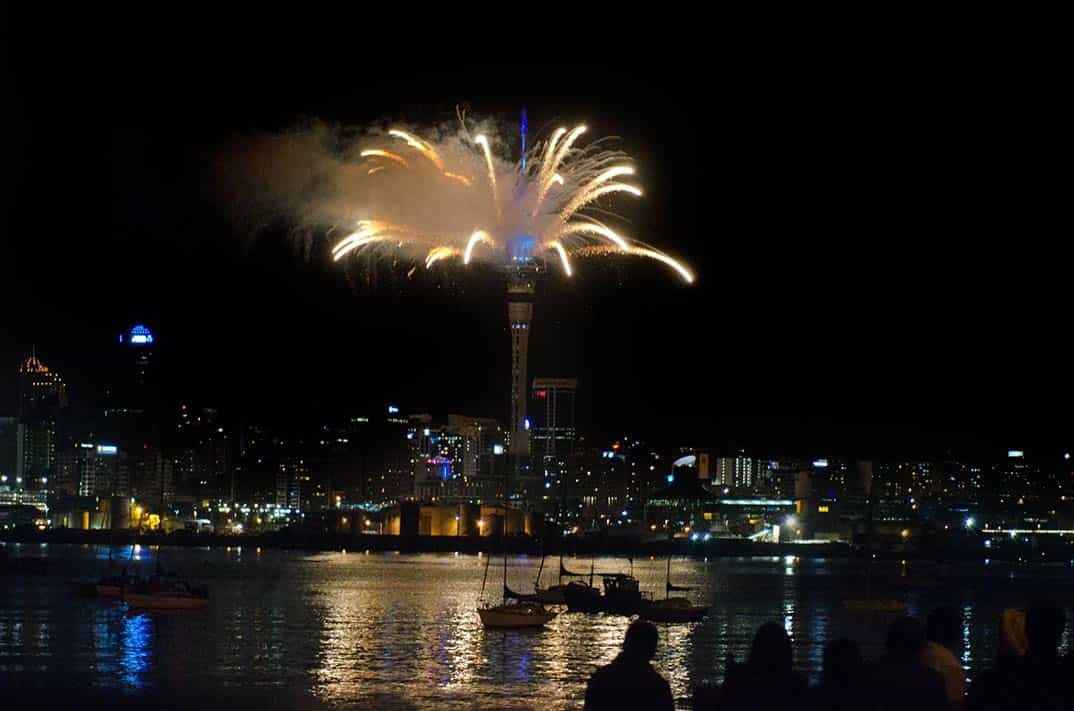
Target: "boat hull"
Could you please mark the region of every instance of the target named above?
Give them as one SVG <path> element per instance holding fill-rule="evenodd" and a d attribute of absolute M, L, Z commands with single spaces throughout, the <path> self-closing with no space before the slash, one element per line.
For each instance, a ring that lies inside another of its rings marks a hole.
<path fill-rule="evenodd" d="M 658 602 L 642 605 L 639 615 L 644 619 L 654 622 L 683 623 L 699 621 L 707 616 L 709 608 L 700 606 L 686 605 L 662 605 Z"/>
<path fill-rule="evenodd" d="M 147 609 L 202 609 L 208 606 L 208 598 L 192 596 L 181 596 L 161 594 L 135 593 L 127 592 L 123 597 L 124 601 L 132 608 Z"/>
<path fill-rule="evenodd" d="M 604 610 L 604 605 L 600 591 L 592 587 L 578 583 L 571 583 L 566 586 L 563 591 L 565 603 L 570 611 L 585 612 L 599 612 Z"/>
<path fill-rule="evenodd" d="M 542 627 L 555 617 L 555 613 L 511 609 L 519 606 L 508 606 L 504 607 L 494 607 L 479 609 L 478 613 L 484 627 L 507 628 L 529 628 Z"/>

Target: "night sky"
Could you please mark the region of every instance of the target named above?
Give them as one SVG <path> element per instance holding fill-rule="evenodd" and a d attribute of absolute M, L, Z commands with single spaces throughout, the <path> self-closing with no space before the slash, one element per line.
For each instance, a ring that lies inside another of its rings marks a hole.
<path fill-rule="evenodd" d="M 215 199 L 213 165 L 223 147 L 251 131 L 286 129 L 309 117 L 352 126 L 397 119 L 420 125 L 450 120 L 459 104 L 508 124 L 526 107 L 532 131 L 581 120 L 636 158 L 646 198 L 623 209 L 631 233 L 688 261 L 700 277 L 688 288 L 657 264 L 585 262 L 568 284 L 555 277 L 544 283 L 533 326 L 530 376 L 578 376 L 580 428 L 598 438 L 635 433 L 684 444 L 738 443 L 775 450 L 936 451 L 1069 446 L 1071 441 L 1070 272 L 1057 143 L 1061 102 L 1039 57 L 976 59 L 972 53 L 904 47 L 890 53 L 762 42 L 720 51 L 702 46 L 621 68 L 611 65 L 469 64 L 445 54 L 380 64 L 378 47 L 355 48 L 228 37 L 184 42 L 153 37 L 128 44 L 115 36 L 57 53 L 42 52 L 35 33 L 17 31 L 3 42 L 4 230 L 0 246 L 0 416 L 15 411 L 15 367 L 31 348 L 65 376 L 74 398 L 95 396 L 120 329 L 142 321 L 156 331 L 169 395 L 256 417 L 303 420 L 397 403 L 406 411 L 506 416 L 509 344 L 502 284 L 489 274 L 449 284 L 430 280 L 367 285 L 317 254 L 307 260 L 279 227 L 252 236 L 237 227 Z"/>

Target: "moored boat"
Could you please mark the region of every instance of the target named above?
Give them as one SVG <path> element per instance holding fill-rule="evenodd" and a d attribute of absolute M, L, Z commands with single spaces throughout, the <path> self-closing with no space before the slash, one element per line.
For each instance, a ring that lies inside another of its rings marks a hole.
<path fill-rule="evenodd" d="M 703 619 L 707 615 L 709 607 L 705 606 L 694 605 L 685 597 L 671 597 L 670 592 L 688 592 L 691 588 L 687 586 L 678 586 L 671 583 L 670 579 L 671 557 L 668 558 L 665 591 L 665 598 L 658 600 L 643 600 L 638 614 L 643 618 L 655 622 L 691 622 Z"/>
<path fill-rule="evenodd" d="M 193 586 L 181 580 L 164 578 L 155 576 L 147 581 L 122 590 L 122 598 L 131 608 L 154 609 L 197 609 L 207 607 L 209 598 L 208 590 L 202 587 Z"/>
<path fill-rule="evenodd" d="M 690 622 L 702 620 L 708 613 L 708 607 L 693 605 L 687 598 L 679 597 L 648 601 L 643 604 L 639 614 L 643 618 L 655 622 Z"/>
<path fill-rule="evenodd" d="M 548 610 L 539 602 L 521 601 L 513 604 L 509 603 L 479 608 L 478 613 L 483 625 L 487 627 L 516 628 L 541 627 L 556 617 L 556 613 Z"/>

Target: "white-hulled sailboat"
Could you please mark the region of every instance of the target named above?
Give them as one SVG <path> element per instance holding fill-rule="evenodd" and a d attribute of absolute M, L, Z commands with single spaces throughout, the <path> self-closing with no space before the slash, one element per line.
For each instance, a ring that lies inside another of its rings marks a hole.
<path fill-rule="evenodd" d="M 502 599 L 500 605 L 493 605 L 483 600 L 491 558 L 491 554 L 486 562 L 481 594 L 482 601 L 478 610 L 478 614 L 484 627 L 507 628 L 533 628 L 542 627 L 555 617 L 556 613 L 549 611 L 537 600 L 535 595 L 518 595 L 507 586 L 507 551 L 505 534 L 503 542 L 504 548 L 504 574 L 502 590 Z M 506 534 L 506 506 L 504 516 L 504 526 Z"/>

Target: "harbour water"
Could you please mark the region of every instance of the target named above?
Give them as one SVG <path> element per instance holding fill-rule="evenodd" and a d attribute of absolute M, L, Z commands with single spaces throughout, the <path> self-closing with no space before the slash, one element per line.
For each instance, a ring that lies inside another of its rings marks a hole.
<path fill-rule="evenodd" d="M 151 570 L 156 560 L 211 589 L 210 607 L 204 611 L 130 612 L 123 603 L 77 597 L 73 586 L 104 574 L 109 553 L 105 547 L 7 544 L 8 555 L 47 557 L 48 574 L 0 576 L 0 688 L 18 688 L 26 695 L 73 688 L 130 697 L 201 694 L 216 701 L 263 699 L 295 707 L 462 708 L 579 708 L 591 670 L 615 657 L 629 618 L 605 615 L 561 614 L 543 630 L 531 632 L 484 630 L 476 614 L 486 559 L 454 554 L 326 553 L 232 548 L 115 549 L 112 557 Z M 695 684 L 720 682 L 727 653 L 743 659 L 758 625 L 775 619 L 793 636 L 796 667 L 815 679 L 825 643 L 844 635 L 860 641 L 867 659 L 880 655 L 888 617 L 848 613 L 842 601 L 864 596 L 864 571 L 857 561 L 788 558 L 677 559 L 673 564 L 673 582 L 694 587 L 690 595 L 712 608 L 704 623 L 660 626 L 661 642 L 655 664 L 667 676 L 679 705 L 686 706 Z M 1030 568 L 981 563 L 956 565 L 876 563 L 871 576 L 875 590 L 902 576 L 944 582 L 906 593 L 911 614 L 923 615 L 938 604 L 954 604 L 963 612 L 966 676 L 988 667 L 996 648 L 996 626 L 1001 609 L 1047 594 L 1074 611 L 1074 571 L 1068 567 Z M 661 559 L 598 558 L 597 571 L 634 572 L 644 588 L 662 595 L 666 563 Z M 540 558 L 519 556 L 508 559 L 508 580 L 514 590 L 531 591 Z M 502 558 L 493 558 L 485 596 L 498 599 L 502 579 Z M 558 560 L 547 560 L 544 584 L 553 583 Z M 589 571 L 589 559 L 567 559 L 568 568 Z"/>

